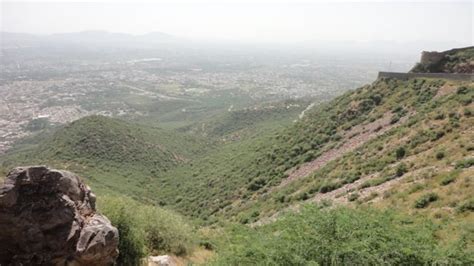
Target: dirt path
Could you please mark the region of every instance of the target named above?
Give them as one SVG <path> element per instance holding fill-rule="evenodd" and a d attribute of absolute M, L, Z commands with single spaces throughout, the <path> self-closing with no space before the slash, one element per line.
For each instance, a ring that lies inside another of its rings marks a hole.
<path fill-rule="evenodd" d="M 139 92 L 139 95 L 146 96 L 154 98 L 159 98 L 167 100 L 172 100 L 187 101 L 198 102 L 193 100 L 181 98 L 170 96 L 165 95 L 157 92 L 147 90 L 130 85 L 122 83 L 122 86 L 135 91 Z"/>
<path fill-rule="evenodd" d="M 451 84 L 446 84 L 439 88 L 435 96 L 434 97 L 435 99 L 441 97 L 445 95 L 450 94 L 456 91 L 457 87 L 457 86 Z"/>
<path fill-rule="evenodd" d="M 298 212 L 302 204 L 307 203 L 313 203 L 317 204 L 326 201 L 330 201 L 333 207 L 346 204 L 351 204 L 347 197 L 353 192 L 359 194 L 359 199 L 363 199 L 368 197 L 375 192 L 377 196 L 370 200 L 374 202 L 381 200 L 384 192 L 389 190 L 395 185 L 400 183 L 408 177 L 416 175 L 423 171 L 430 169 L 435 171 L 440 170 L 435 167 L 430 166 L 418 169 L 410 173 L 394 179 L 385 182 L 379 185 L 359 189 L 360 185 L 371 179 L 379 177 L 379 173 L 375 173 L 370 175 L 365 176 L 354 182 L 334 190 L 327 193 L 318 193 L 313 197 L 307 200 L 290 206 L 277 212 L 271 216 L 263 218 L 249 225 L 252 227 L 257 227 L 274 222 L 281 216 L 289 212 Z M 399 163 L 394 163 L 388 167 L 396 167 Z M 404 161 L 408 161 L 414 158 L 411 158 Z"/>
<path fill-rule="evenodd" d="M 374 174 L 366 176 L 360 179 L 353 183 L 345 185 L 345 186 L 324 194 L 320 193 L 316 194 L 310 201 L 318 203 L 324 200 L 328 200 L 334 203 L 338 204 L 342 204 L 349 203 L 348 197 L 352 192 L 356 192 L 359 196 L 360 200 L 369 196 L 373 193 L 377 193 L 377 197 L 373 199 L 375 201 L 380 200 L 383 193 L 402 181 L 407 177 L 416 175 L 422 171 L 427 171 L 428 169 L 437 170 L 436 167 L 425 167 L 416 170 L 400 177 L 385 182 L 379 185 L 365 188 L 357 189 L 358 187 L 366 181 L 375 178 L 379 176 L 378 174 Z M 388 167 L 395 167 L 399 164 L 394 164 Z"/>
<path fill-rule="evenodd" d="M 280 185 L 280 187 L 285 186 L 296 179 L 307 176 L 324 166 L 329 162 L 341 157 L 346 153 L 352 151 L 361 146 L 370 140 L 375 138 L 404 122 L 408 119 L 409 115 L 405 116 L 396 123 L 394 124 L 390 124 L 392 113 L 385 113 L 383 117 L 375 121 L 365 125 L 359 125 L 355 126 L 348 131 L 343 135 L 344 142 L 340 147 L 331 149 L 325 152 L 313 161 L 306 163 L 297 168 L 290 169 L 288 173 L 290 175 Z"/>

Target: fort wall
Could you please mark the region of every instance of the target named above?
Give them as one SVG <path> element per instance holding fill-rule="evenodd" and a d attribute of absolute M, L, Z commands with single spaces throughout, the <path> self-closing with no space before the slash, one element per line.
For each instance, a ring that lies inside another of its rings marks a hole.
<path fill-rule="evenodd" d="M 445 52 L 433 52 L 423 51 L 421 57 L 420 63 L 424 65 L 432 64 L 436 64 L 438 63 L 445 58 L 446 54 Z"/>
<path fill-rule="evenodd" d="M 379 78 L 393 78 L 403 80 L 407 80 L 413 78 L 434 78 L 445 79 L 465 81 L 474 81 L 474 74 L 454 73 L 412 73 L 392 72 L 379 72 L 378 77 Z"/>

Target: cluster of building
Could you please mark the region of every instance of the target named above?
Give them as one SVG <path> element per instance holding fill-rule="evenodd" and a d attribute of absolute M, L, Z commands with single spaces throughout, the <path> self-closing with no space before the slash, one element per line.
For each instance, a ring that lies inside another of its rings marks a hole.
<path fill-rule="evenodd" d="M 328 75 L 320 70 L 320 66 L 308 63 L 288 65 L 261 65 L 237 68 L 224 66 L 215 70 L 189 66 L 185 64 L 174 64 L 161 60 L 137 60 L 120 62 L 84 63 L 74 63 L 62 64 L 34 61 L 29 65 L 23 62 L 4 66 L 0 83 L 0 154 L 6 151 L 16 141 L 32 133 L 29 123 L 37 119 L 42 119 L 53 125 L 66 123 L 91 114 L 100 114 L 114 116 L 147 115 L 142 108 L 134 108 L 139 104 L 148 100 L 159 101 L 195 101 L 200 98 L 211 98 L 218 94 L 233 94 L 237 91 L 241 95 L 246 95 L 252 102 L 270 100 L 309 97 L 325 97 L 338 94 L 352 85 L 344 79 Z M 187 107 L 176 106 L 181 110 Z M 168 69 L 169 65 L 174 67 Z"/>

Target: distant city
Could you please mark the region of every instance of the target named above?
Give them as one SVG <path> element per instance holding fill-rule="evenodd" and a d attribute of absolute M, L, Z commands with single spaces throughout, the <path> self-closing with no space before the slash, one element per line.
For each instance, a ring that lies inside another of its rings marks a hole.
<path fill-rule="evenodd" d="M 290 49 L 254 49 L 245 46 L 225 47 L 212 47 L 205 44 L 191 44 L 164 34 L 153 34 L 136 39 L 126 35 L 112 35 L 102 31 L 41 37 L 25 34 L 3 33 L 1 56 L 0 99 L 0 153 L 4 153 L 16 141 L 46 127 L 60 125 L 91 114 L 122 117 L 126 119 L 145 120 L 152 117 L 160 124 L 185 124 L 215 113 L 250 107 L 254 104 L 289 99 L 311 99 L 326 100 L 344 92 L 372 81 L 380 70 L 408 70 L 412 65 L 411 55 L 399 57 L 384 53 L 368 56 L 346 52 L 336 52 L 332 55 L 321 55 L 312 49 L 295 52 Z M 75 44 L 81 40 L 83 45 L 79 47 Z"/>

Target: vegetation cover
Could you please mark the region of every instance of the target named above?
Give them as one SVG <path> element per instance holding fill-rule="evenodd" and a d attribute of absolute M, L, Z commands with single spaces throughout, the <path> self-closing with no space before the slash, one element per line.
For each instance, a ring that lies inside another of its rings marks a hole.
<path fill-rule="evenodd" d="M 303 207 L 300 213 L 287 214 L 275 222 L 258 228 L 251 228 L 244 226 L 233 226 L 228 230 L 232 233 L 232 238 L 220 239 L 222 250 L 218 250 L 220 256 L 212 263 L 216 265 L 389 265 L 468 265 L 474 263 L 473 257 L 466 248 L 466 239 L 461 239 L 443 246 L 439 244 L 435 236 L 436 226 L 428 220 L 417 220 L 399 215 L 391 211 L 383 211 L 365 208 L 353 209 L 348 208 L 322 209 L 312 205 Z"/>
<path fill-rule="evenodd" d="M 122 235 L 120 265 L 134 265 L 147 254 L 192 255 L 196 250 L 205 249 L 215 254 L 209 262 L 218 265 L 312 265 L 345 264 L 366 265 L 393 264 L 416 265 L 424 264 L 467 265 L 474 263 L 474 167 L 474 104 L 474 87 L 471 82 L 421 78 L 401 80 L 383 78 L 305 111 L 304 116 L 298 117 L 300 109 L 277 108 L 278 116 L 266 109 L 240 110 L 220 115 L 174 130 L 99 116 L 87 117 L 27 141 L 1 158 L 3 171 L 17 165 L 37 163 L 68 169 L 81 174 L 99 195 L 99 207 L 119 229 Z"/>
<path fill-rule="evenodd" d="M 184 256 L 190 254 L 197 245 L 197 238 L 193 226 L 186 222 L 184 218 L 170 211 L 158 207 L 148 206 L 125 197 L 104 196 L 99 199 L 99 210 L 104 213 L 118 229 L 120 233 L 120 238 L 119 247 L 120 253 L 117 261 L 119 265 L 140 265 L 142 260 L 145 255 L 172 254 L 180 256 Z"/>

